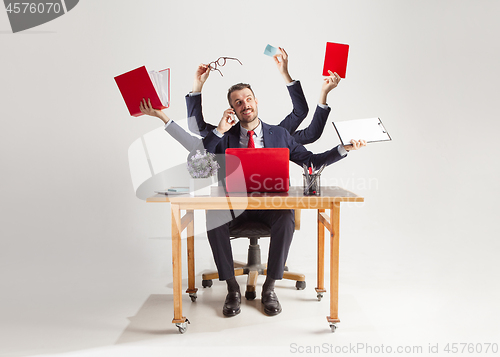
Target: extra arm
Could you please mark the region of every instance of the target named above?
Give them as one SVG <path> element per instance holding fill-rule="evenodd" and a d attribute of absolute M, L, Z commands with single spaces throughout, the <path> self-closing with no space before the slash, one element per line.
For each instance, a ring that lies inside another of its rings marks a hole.
<path fill-rule="evenodd" d="M 308 106 L 303 90 L 299 81 L 295 81 L 290 84 L 287 87 L 290 97 L 292 101 L 293 108 L 291 113 L 286 116 L 278 125 L 286 129 L 289 133 L 293 135 L 298 127 L 307 116 L 309 110 Z"/>
<path fill-rule="evenodd" d="M 317 169 L 323 165 L 329 165 L 334 163 L 348 156 L 344 149 L 340 147 L 340 145 L 322 153 L 314 154 L 306 149 L 302 144 L 296 142 L 294 138 L 286 132 L 286 139 L 287 145 L 290 151 L 290 160 L 302 167 L 303 163 L 304 164 L 309 167 L 313 164 Z"/>
<path fill-rule="evenodd" d="M 170 123 L 165 127 L 165 131 L 168 133 L 186 149 L 190 152 L 201 146 L 203 140 L 190 134 L 176 123 L 174 121 L 170 121 Z"/>
<path fill-rule="evenodd" d="M 204 85 L 210 74 L 210 66 L 207 64 L 199 64 L 195 73 L 192 92 L 186 96 L 188 123 L 188 127 L 190 131 L 205 138 L 205 136 L 216 127 L 205 122 L 202 112 L 201 92 Z"/>
<path fill-rule="evenodd" d="M 293 81 L 288 70 L 288 55 L 284 48 L 279 47 L 279 53 L 273 57 L 278 69 L 286 83 L 293 106 L 292 112 L 283 119 L 279 125 L 287 130 L 292 135 L 307 116 L 309 108 L 299 81 Z"/>
<path fill-rule="evenodd" d="M 293 136 L 297 143 L 304 145 L 314 142 L 320 138 L 322 134 L 327 121 L 331 108 L 327 106 L 321 106 L 317 105 L 313 118 L 310 125 L 306 128 L 301 130 L 296 131 Z"/>
<path fill-rule="evenodd" d="M 297 142 L 304 145 L 314 142 L 320 138 L 323 132 L 329 114 L 331 110 L 326 101 L 329 92 L 333 89 L 337 87 L 340 81 L 340 76 L 336 73 L 329 71 L 330 76 L 324 78 L 320 94 L 319 104 L 316 108 L 311 124 L 305 129 L 297 131 L 292 134 Z"/>
<path fill-rule="evenodd" d="M 157 117 L 165 123 L 165 130 L 177 141 L 185 148 L 189 151 L 193 150 L 203 144 L 200 138 L 193 136 L 188 133 L 182 128 L 170 119 L 163 111 L 154 109 L 151 104 L 150 100 L 149 98 L 147 102 L 144 98 L 140 104 L 140 109 L 142 113 L 150 116 Z"/>
<path fill-rule="evenodd" d="M 188 127 L 190 131 L 194 133 L 203 137 L 207 136 L 216 126 L 205 122 L 202 111 L 202 102 L 201 93 L 197 93 L 195 94 L 189 94 L 185 96 L 186 101 L 188 121 Z"/>

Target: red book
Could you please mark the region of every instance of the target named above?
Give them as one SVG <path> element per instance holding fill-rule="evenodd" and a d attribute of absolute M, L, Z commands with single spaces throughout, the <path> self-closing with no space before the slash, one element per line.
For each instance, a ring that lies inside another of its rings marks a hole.
<path fill-rule="evenodd" d="M 131 115 L 136 117 L 144 114 L 140 112 L 140 103 L 143 98 L 151 100 L 152 107 L 159 110 L 168 108 L 170 100 L 170 69 L 166 69 L 161 71 L 149 71 L 143 66 L 115 77 L 114 78 Z"/>
<path fill-rule="evenodd" d="M 348 58 L 349 45 L 327 42 L 325 54 L 325 58 L 323 72 L 323 76 L 329 76 L 328 70 L 335 72 L 342 78 L 345 78 Z"/>

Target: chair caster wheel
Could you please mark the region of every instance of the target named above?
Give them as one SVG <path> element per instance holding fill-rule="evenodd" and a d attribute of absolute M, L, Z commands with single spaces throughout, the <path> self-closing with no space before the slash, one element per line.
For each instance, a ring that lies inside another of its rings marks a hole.
<path fill-rule="evenodd" d="M 188 324 L 190 323 L 189 320 L 186 319 L 186 322 L 182 323 L 177 323 L 175 324 L 181 334 L 184 334 L 187 330 Z"/>
<path fill-rule="evenodd" d="M 256 292 L 254 291 L 246 291 L 245 294 L 245 298 L 248 300 L 254 300 L 256 297 Z"/>
<path fill-rule="evenodd" d="M 330 323 L 331 332 L 334 333 L 336 331 L 337 327 L 335 323 Z"/>
<path fill-rule="evenodd" d="M 322 301 L 321 300 L 323 296 L 323 293 L 318 293 L 317 296 L 318 301 Z"/>
<path fill-rule="evenodd" d="M 192 302 L 195 302 L 197 298 L 197 294 L 195 293 L 190 293 L 189 295 L 191 299 Z"/>
<path fill-rule="evenodd" d="M 211 280 L 202 280 L 202 287 L 204 288 L 211 287 L 213 285 L 213 281 Z"/>
<path fill-rule="evenodd" d="M 306 282 L 304 281 L 296 281 L 296 289 L 299 290 L 304 290 L 306 286 Z"/>

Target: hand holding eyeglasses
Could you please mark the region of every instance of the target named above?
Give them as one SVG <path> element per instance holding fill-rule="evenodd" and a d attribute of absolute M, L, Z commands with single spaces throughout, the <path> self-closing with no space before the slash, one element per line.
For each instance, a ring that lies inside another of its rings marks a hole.
<path fill-rule="evenodd" d="M 210 69 L 209 65 L 205 64 L 199 64 L 195 73 L 194 79 L 193 88 L 192 92 L 201 92 L 202 88 L 204 84 L 208 78 L 210 73 Z"/>
<path fill-rule="evenodd" d="M 237 58 L 227 57 L 221 57 L 214 61 L 207 64 L 202 64 L 198 65 L 195 75 L 192 92 L 196 93 L 201 91 L 205 82 L 208 79 L 210 72 L 216 70 L 223 76 L 222 72 L 217 68 L 226 65 L 226 60 L 230 59 L 238 61 L 242 66 L 242 64 Z"/>

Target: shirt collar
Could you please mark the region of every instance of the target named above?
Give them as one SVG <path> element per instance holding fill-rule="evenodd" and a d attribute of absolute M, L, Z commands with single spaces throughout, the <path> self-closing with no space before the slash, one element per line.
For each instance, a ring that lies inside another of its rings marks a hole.
<path fill-rule="evenodd" d="M 262 135 L 262 127 L 260 119 L 258 119 L 259 121 L 259 123 L 257 127 L 253 129 L 254 132 L 257 137 L 261 137 Z M 248 135 L 248 130 L 244 128 L 240 125 L 240 132 L 242 136 L 247 137 Z"/>

